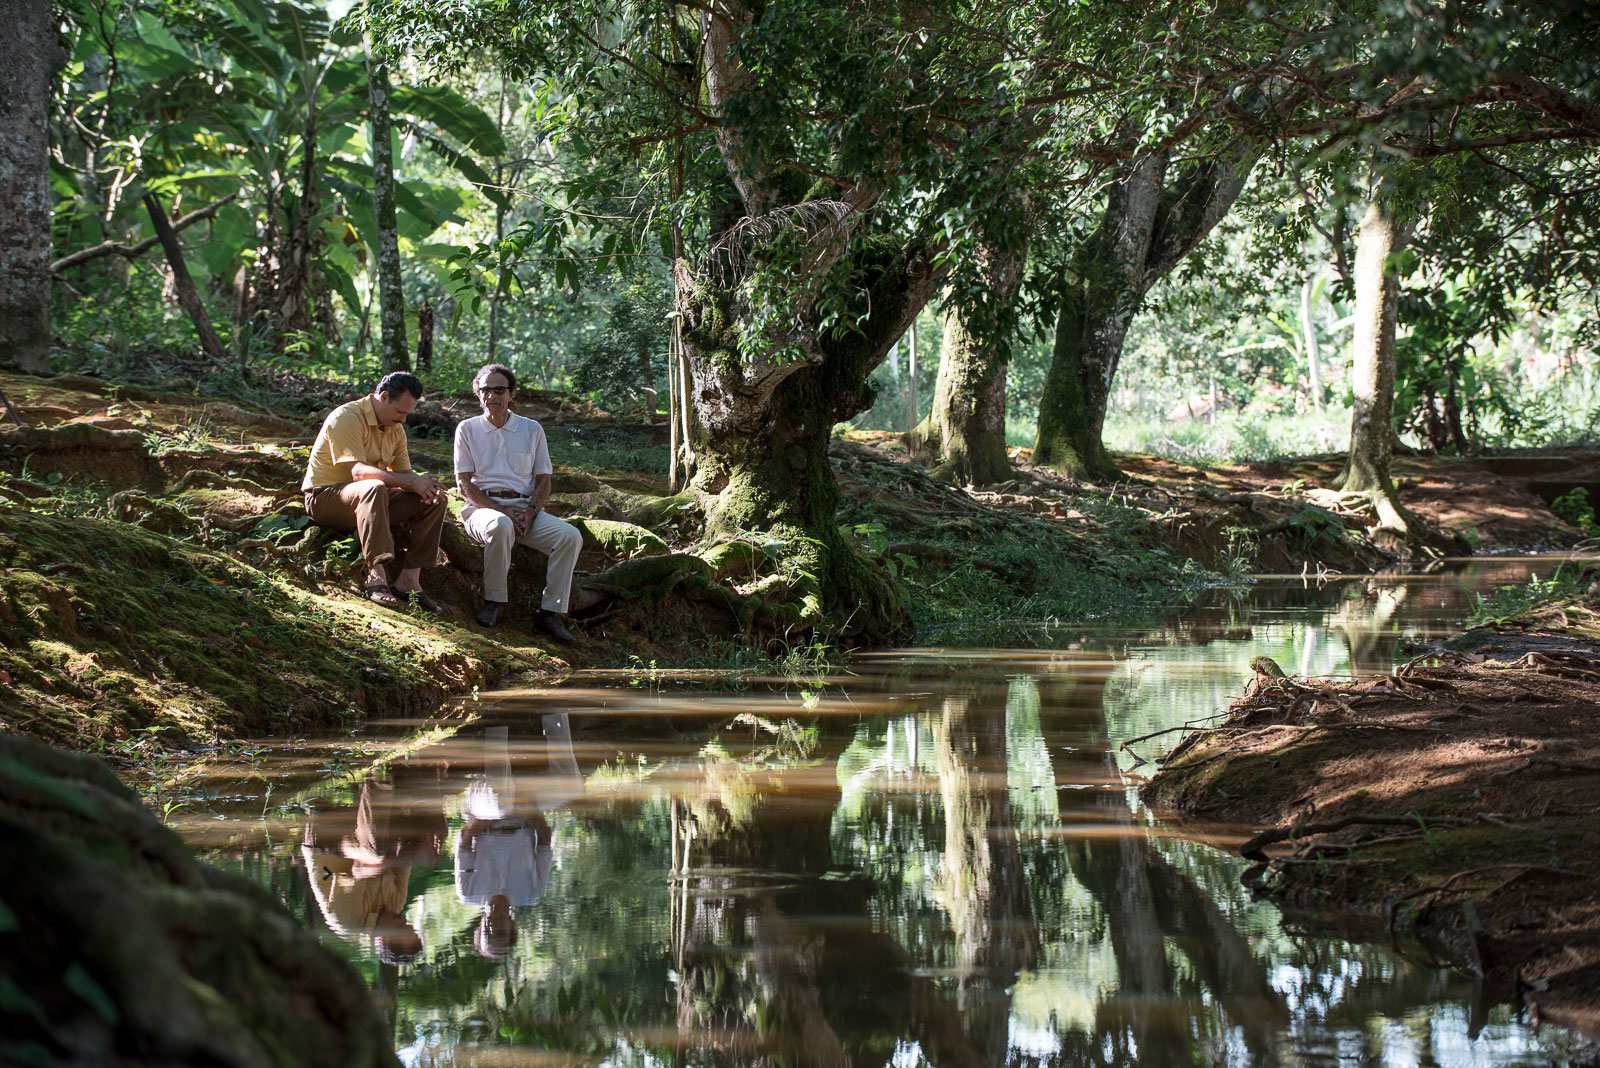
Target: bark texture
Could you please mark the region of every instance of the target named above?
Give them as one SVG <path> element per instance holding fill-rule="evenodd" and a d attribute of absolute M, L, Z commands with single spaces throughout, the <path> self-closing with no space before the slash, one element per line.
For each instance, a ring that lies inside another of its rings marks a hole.
<path fill-rule="evenodd" d="M 17 0 L 7 5 L 7 25 L 0 35 L 0 203 L 5 207 L 0 213 L 0 364 L 34 375 L 49 372 L 51 274 L 50 270 L 51 220 L 48 177 L 49 155 L 48 114 L 52 76 L 61 56 L 49 0 Z"/>
<path fill-rule="evenodd" d="M 1130 323 L 1150 288 L 1194 249 L 1229 211 L 1260 151 L 1260 142 L 1239 144 L 1231 154 L 1171 174 L 1168 152 L 1154 153 L 1120 164 L 1099 227 L 1064 265 L 1060 309 L 1051 364 L 1042 393 L 1033 459 L 1078 479 L 1112 482 L 1121 476 L 1101 440 L 1107 403 Z"/>
<path fill-rule="evenodd" d="M 889 641 L 909 633 L 909 617 L 898 589 L 839 532 L 835 518 L 838 489 L 827 455 L 833 425 L 870 407 L 874 398 L 867 377 L 909 325 L 931 289 L 933 268 L 919 250 L 901 238 L 871 233 L 871 209 L 884 190 L 876 171 L 845 188 L 775 161 L 787 158 L 787 145 L 766 143 L 737 121 L 714 127 L 725 179 L 711 206 L 712 244 L 695 264 L 678 257 L 674 267 L 676 308 L 680 314 L 690 441 L 696 466 L 692 487 L 707 516 L 707 535 L 721 539 L 759 539 L 779 553 L 778 572 L 757 591 L 767 604 L 767 620 L 790 634 L 819 628 L 851 641 Z M 740 65 L 739 35 L 755 20 L 756 4 L 716 0 L 701 15 L 705 101 L 717 115 L 735 115 L 750 106 L 741 96 L 750 78 Z"/>
<path fill-rule="evenodd" d="M 1350 452 L 1340 488 L 1351 492 L 1392 491 L 1390 468 L 1395 430 L 1393 416 L 1398 279 L 1388 265 L 1396 246 L 1397 228 L 1391 211 L 1380 194 L 1368 204 L 1358 232 L 1355 271 L 1356 302 L 1354 321 L 1352 388 L 1354 392 Z"/>
<path fill-rule="evenodd" d="M 389 107 L 389 82 L 386 64 L 375 58 L 368 60 L 370 117 L 372 144 L 375 213 L 377 230 L 376 255 L 379 293 L 381 366 L 385 372 L 410 369 L 406 333 L 403 282 L 399 255 L 391 117 Z"/>
<path fill-rule="evenodd" d="M 833 425 L 871 407 L 875 397 L 867 379 L 926 298 L 931 278 L 929 264 L 890 240 L 865 241 L 851 260 L 865 281 L 862 310 L 872 309 L 851 333 L 801 329 L 803 356 L 781 362 L 767 351 L 751 357 L 741 352 L 740 296 L 693 279 L 685 263 L 679 263 L 678 308 L 683 315 L 683 350 L 689 372 L 688 398 L 695 414 L 690 429 L 697 466 L 692 489 L 705 508 L 707 536 L 736 539 L 758 534 L 781 547 L 787 593 L 772 589 L 776 608 L 786 608 L 789 625 L 807 628 L 829 621 L 841 633 L 857 639 L 889 640 L 907 635 L 906 606 L 878 568 L 861 558 L 835 525 L 838 489 L 827 455 Z"/>
<path fill-rule="evenodd" d="M 1007 350 L 1005 342 L 1007 331 L 995 328 L 1008 310 L 1020 286 L 1026 249 L 1002 251 L 990 248 L 981 251 L 991 307 L 982 310 L 988 322 L 981 326 L 973 321 L 978 310 L 957 304 L 946 315 L 939 369 L 932 406 L 926 420 L 911 432 L 917 451 L 931 454 L 939 460 L 935 476 L 970 485 L 984 485 L 1004 481 L 1011 473 L 1005 443 Z"/>

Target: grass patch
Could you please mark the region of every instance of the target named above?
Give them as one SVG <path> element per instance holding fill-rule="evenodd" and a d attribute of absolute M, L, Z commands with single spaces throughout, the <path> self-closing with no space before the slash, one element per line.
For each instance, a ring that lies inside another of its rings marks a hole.
<path fill-rule="evenodd" d="M 1503 585 L 1486 594 L 1477 594 L 1473 608 L 1466 622 L 1472 626 L 1505 625 L 1536 613 L 1574 602 L 1584 597 L 1595 577 L 1593 564 L 1571 563 L 1560 565 L 1548 579 L 1541 579 L 1532 574 L 1526 585 Z"/>
<path fill-rule="evenodd" d="M 1109 418 L 1105 432 L 1105 444 L 1114 452 L 1142 453 L 1202 464 L 1214 464 L 1274 460 L 1347 450 L 1351 414 L 1347 408 L 1328 408 L 1323 411 L 1297 414 L 1220 411 L 1212 422 L 1202 418 L 1175 422 L 1147 419 Z"/>
<path fill-rule="evenodd" d="M 103 748 L 151 727 L 192 741 L 354 724 L 371 715 L 423 711 L 449 693 L 466 690 L 513 666 L 514 653 L 469 631 L 309 590 L 283 573 L 252 567 L 224 554 L 127 524 L 88 516 L 0 509 L 0 564 L 7 578 L 0 595 L 0 669 L 6 677 L 4 727 L 77 748 Z"/>

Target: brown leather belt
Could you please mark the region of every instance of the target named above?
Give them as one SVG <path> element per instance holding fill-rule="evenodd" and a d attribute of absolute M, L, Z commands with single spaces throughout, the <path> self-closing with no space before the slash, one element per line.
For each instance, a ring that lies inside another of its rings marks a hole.
<path fill-rule="evenodd" d="M 530 495 L 526 492 L 521 492 L 494 490 L 484 490 L 485 495 L 492 498 L 501 499 L 512 499 L 525 498 Z"/>

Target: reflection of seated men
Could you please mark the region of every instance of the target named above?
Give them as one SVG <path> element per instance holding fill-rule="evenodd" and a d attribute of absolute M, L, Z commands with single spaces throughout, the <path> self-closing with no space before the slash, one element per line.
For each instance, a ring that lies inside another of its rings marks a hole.
<path fill-rule="evenodd" d="M 442 812 L 395 812 L 392 786 L 367 779 L 362 786 L 352 826 L 348 809 L 321 814 L 306 828 L 302 850 L 313 894 L 331 930 L 346 938 L 362 933 L 373 937 L 380 959 L 391 964 L 409 963 L 421 949 L 421 939 L 404 916 L 409 878 L 413 864 L 433 865 L 437 861 L 446 829 Z"/>
<path fill-rule="evenodd" d="M 565 713 L 541 717 L 548 749 L 546 773 L 521 777 L 521 794 L 540 807 L 517 804 L 519 781 L 512 773 L 506 727 L 492 727 L 485 730 L 485 771 L 470 784 L 461 807 L 467 822 L 459 836 L 455 857 L 457 893 L 462 902 L 484 908 L 475 936 L 476 949 L 485 957 L 498 958 L 508 955 L 518 934 L 511 908 L 535 904 L 544 893 L 552 865 L 552 831 L 542 809 L 567 801 L 582 792 L 583 784 L 572 751 L 569 724 Z"/>

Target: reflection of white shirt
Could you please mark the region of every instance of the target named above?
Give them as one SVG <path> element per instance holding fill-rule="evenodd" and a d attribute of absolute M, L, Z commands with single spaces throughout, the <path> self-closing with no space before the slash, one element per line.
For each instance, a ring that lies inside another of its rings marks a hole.
<path fill-rule="evenodd" d="M 497 428 L 483 415 L 462 421 L 456 428 L 454 444 L 454 467 L 457 473 L 471 473 L 475 484 L 482 490 L 506 490 L 522 494 L 531 493 L 533 476 L 553 473 L 545 432 L 537 421 L 512 413 L 504 426 Z"/>
<path fill-rule="evenodd" d="M 478 833 L 474 841 L 469 843 L 464 832 L 455 855 L 456 888 L 461 902 L 482 907 L 496 894 L 505 894 L 512 906 L 532 905 L 542 897 L 552 864 L 551 846 L 538 846 L 534 827 L 522 820 L 504 820 L 490 825 Z"/>

